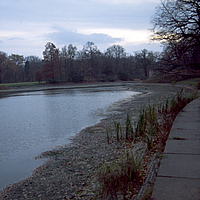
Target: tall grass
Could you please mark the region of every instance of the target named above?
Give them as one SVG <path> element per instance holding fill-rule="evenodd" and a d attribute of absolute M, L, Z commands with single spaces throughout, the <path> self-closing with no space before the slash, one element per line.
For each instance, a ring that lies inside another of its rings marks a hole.
<path fill-rule="evenodd" d="M 133 141 L 135 139 L 135 135 L 132 124 L 131 119 L 129 115 L 130 114 L 127 114 L 126 123 L 126 141 L 131 140 L 129 141 Z"/>
<path fill-rule="evenodd" d="M 100 195 L 104 197 L 110 197 L 110 199 L 118 199 L 118 198 L 117 192 L 120 191 L 123 195 L 125 200 L 126 192 L 128 190 L 129 184 L 130 182 L 136 179 L 139 179 L 140 174 L 139 171 L 142 159 L 143 158 L 139 156 L 135 157 L 131 152 L 125 152 L 125 157 L 110 163 L 104 163 L 104 164 L 101 168 L 98 175 L 99 179 Z"/>
<path fill-rule="evenodd" d="M 189 103 L 193 100 L 197 98 L 198 97 L 198 93 L 196 92 L 192 93 L 194 94 L 186 95 L 184 97 L 184 89 L 182 88 L 179 93 L 178 91 L 176 95 L 171 101 L 171 103 L 170 108 L 168 112 L 174 113 L 178 113 Z"/>
<path fill-rule="evenodd" d="M 194 93 L 188 96 L 184 96 L 184 89 L 181 89 L 171 100 L 171 102 L 168 98 L 165 103 L 161 105 L 151 104 L 146 108 L 143 107 L 140 112 L 138 120 L 136 123 L 135 129 L 133 128 L 130 115 L 128 114 L 127 113 L 125 128 L 125 136 L 123 136 L 122 126 L 121 126 L 120 122 L 114 122 L 115 130 L 117 141 L 125 140 L 125 142 L 129 142 L 133 143 L 137 137 L 138 138 L 139 138 L 147 143 L 147 144 L 150 149 L 152 142 L 152 137 L 157 134 L 160 130 L 159 129 L 158 117 L 156 117 L 160 114 L 164 116 L 165 115 L 170 113 L 174 115 L 176 115 L 190 102 L 194 99 L 197 98 L 198 94 Z"/>
<path fill-rule="evenodd" d="M 117 137 L 117 141 L 119 141 L 120 136 L 119 135 L 121 129 L 119 128 L 121 127 L 120 122 L 114 122 L 116 133 Z"/>

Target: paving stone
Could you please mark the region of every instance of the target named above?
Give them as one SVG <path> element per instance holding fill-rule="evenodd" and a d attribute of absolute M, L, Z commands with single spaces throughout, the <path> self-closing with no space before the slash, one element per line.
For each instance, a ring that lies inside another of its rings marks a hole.
<path fill-rule="evenodd" d="M 152 197 L 154 200 L 200 200 L 200 179 L 191 179 L 173 178 L 161 177 L 157 177 L 153 192 Z"/>
<path fill-rule="evenodd" d="M 192 178 L 200 178 L 200 155 L 190 155 L 172 154 L 164 154 L 163 158 L 161 162 L 160 168 L 158 172 L 158 176 L 168 176 Z"/>
<path fill-rule="evenodd" d="M 197 121 L 192 121 L 194 122 L 190 121 L 183 121 L 185 122 L 181 121 L 180 123 L 175 123 L 173 124 L 172 129 L 183 128 L 181 129 L 190 130 L 197 130 L 195 131 L 200 132 L 200 120 L 199 122 Z"/>
<path fill-rule="evenodd" d="M 172 127 L 166 146 L 159 170 L 157 176 L 153 191 L 152 198 L 156 200 L 200 200 L 200 136 L 200 97 L 186 106 L 179 114 L 176 118 Z"/>
<path fill-rule="evenodd" d="M 165 154 L 173 153 L 174 154 L 192 154 L 196 155 L 196 154 L 200 155 L 200 140 L 176 140 L 172 139 L 173 140 L 168 140 L 165 148 Z M 178 138 L 180 139 L 180 137 Z"/>
<path fill-rule="evenodd" d="M 177 129 L 172 129 L 170 133 L 169 138 L 170 140 L 177 137 L 184 138 L 188 140 L 200 140 L 200 130 L 194 129 L 191 130 L 190 128 L 190 130 L 181 128 L 175 128 Z"/>

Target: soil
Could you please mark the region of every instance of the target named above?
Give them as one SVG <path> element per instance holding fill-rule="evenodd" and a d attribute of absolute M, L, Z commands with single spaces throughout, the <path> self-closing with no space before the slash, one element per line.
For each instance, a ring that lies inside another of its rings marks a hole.
<path fill-rule="evenodd" d="M 45 164 L 34 170 L 32 176 L 25 179 L 20 182 L 8 186 L 0 192 L 0 200 L 7 199 L 88 199 L 103 199 L 102 195 L 97 195 L 99 191 L 98 184 L 98 174 L 99 170 L 103 164 L 120 158 L 124 152 L 124 145 L 116 141 L 114 129 L 114 121 L 119 122 L 123 126 L 125 124 L 127 113 L 131 116 L 132 122 L 136 122 L 140 113 L 141 107 L 156 103 L 158 105 L 166 102 L 167 98 L 171 98 L 181 89 L 177 86 L 165 84 L 137 84 L 127 84 L 127 89 L 142 92 L 136 97 L 130 98 L 122 102 L 114 104 L 110 109 L 111 112 L 99 123 L 92 127 L 88 127 L 71 139 L 71 144 L 47 151 L 38 156 L 37 159 L 44 158 L 48 158 Z M 143 163 L 143 175 L 141 181 L 133 187 L 131 191 L 127 195 L 128 199 L 133 199 L 143 195 L 147 190 L 144 188 L 147 178 L 154 180 L 149 176 L 154 168 L 154 176 L 160 161 L 157 159 L 152 168 L 152 162 L 159 151 L 154 149 L 156 151 L 147 151 L 144 156 Z M 107 138 L 107 129 L 109 132 L 110 136 L 109 145 Z M 119 194 L 117 198 L 122 200 L 123 196 Z M 185 89 L 186 92 L 191 92 L 191 89 Z M 161 146 L 159 147 L 163 149 L 165 147 Z"/>

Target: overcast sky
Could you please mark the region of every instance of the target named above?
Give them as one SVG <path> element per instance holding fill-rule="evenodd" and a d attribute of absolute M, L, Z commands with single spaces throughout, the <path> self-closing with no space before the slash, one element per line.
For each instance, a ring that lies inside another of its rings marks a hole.
<path fill-rule="evenodd" d="M 114 44 L 118 44 L 125 48 L 126 52 L 130 54 L 134 54 L 134 52 L 145 48 L 149 50 L 157 51 L 161 51 L 162 49 L 158 43 L 151 44 L 149 38 L 151 33 L 149 30 L 150 26 L 150 21 L 155 12 L 155 7 L 160 4 L 160 0 L 0 0 L 0 51 L 3 51 L 9 54 L 13 53 L 23 55 L 25 56 L 34 55 L 41 57 L 44 49 L 47 42 L 52 42 L 60 49 L 71 44 L 81 50 L 88 41 L 94 42 L 97 47 L 103 52 L 109 47 Z"/>

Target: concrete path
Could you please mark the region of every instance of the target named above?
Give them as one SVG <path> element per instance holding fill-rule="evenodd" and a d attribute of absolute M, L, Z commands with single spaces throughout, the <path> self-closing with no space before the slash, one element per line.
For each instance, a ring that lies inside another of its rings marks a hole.
<path fill-rule="evenodd" d="M 164 153 L 154 187 L 152 199 L 157 200 L 200 200 L 200 97 L 186 106 L 179 114 L 176 118 L 172 127 L 165 149 Z"/>

